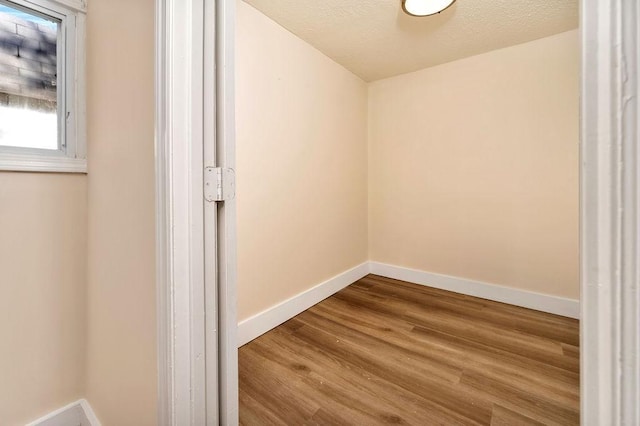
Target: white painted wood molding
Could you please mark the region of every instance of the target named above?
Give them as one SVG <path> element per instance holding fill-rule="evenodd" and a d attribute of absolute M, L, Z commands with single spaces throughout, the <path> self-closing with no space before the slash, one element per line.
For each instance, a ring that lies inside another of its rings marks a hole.
<path fill-rule="evenodd" d="M 456 277 L 433 273 L 377 262 L 366 262 L 337 275 L 317 285 L 240 322 L 238 326 L 238 347 L 245 344 L 265 333 L 369 274 L 374 274 L 417 284 L 482 298 L 573 318 L 578 318 L 580 311 L 580 301 L 555 296 L 537 293 Z"/>
<path fill-rule="evenodd" d="M 53 2 L 61 4 L 77 11 L 81 12 L 86 13 L 87 9 L 87 0 L 52 0 Z"/>
<path fill-rule="evenodd" d="M 370 262 L 370 272 L 373 274 L 458 293 L 536 310 L 578 319 L 580 311 L 580 304 L 577 300 L 544 294 L 467 279 L 423 271 L 376 262 Z"/>
<path fill-rule="evenodd" d="M 640 38 L 640 8 L 636 0 L 583 0 L 581 6 L 582 58 L 581 143 L 582 281 L 581 362 L 581 421 L 584 426 L 640 425 L 640 282 L 638 266 L 640 240 L 639 139 L 638 77 Z"/>
<path fill-rule="evenodd" d="M 222 203 L 206 202 L 204 198 L 204 167 L 234 168 L 235 164 L 234 75 L 235 0 L 156 0 L 156 173 L 157 215 L 156 222 L 158 318 L 158 423 L 162 425 L 183 425 L 222 424 L 232 426 L 238 423 L 236 316 L 236 274 L 235 199 L 227 199 Z"/>
<path fill-rule="evenodd" d="M 41 155 L 27 154 L 13 154 L 3 153 L 0 159 L 0 170 L 7 171 L 45 172 L 76 173 L 87 173 L 87 159 L 63 158 L 49 159 Z"/>
<path fill-rule="evenodd" d="M 236 227 L 237 219 L 236 200 L 234 196 L 218 206 L 217 237 L 218 275 L 218 285 L 219 339 L 218 356 L 219 354 L 220 424 L 227 426 L 237 425 L 239 421 L 237 335 L 237 238 Z M 215 34 L 206 37 L 210 45 L 215 45 L 216 57 L 210 59 L 216 63 L 205 61 L 205 71 L 210 70 L 215 64 L 215 108 L 216 123 L 215 134 L 215 158 L 216 166 L 232 169 L 236 168 L 235 129 L 235 50 L 236 0 L 215 0 L 215 25 L 205 25 L 209 32 L 215 26 Z M 206 71 L 207 75 L 214 72 Z"/>
<path fill-rule="evenodd" d="M 204 0 L 156 0 L 156 210 L 158 365 L 158 424 L 165 426 L 207 424 L 207 390 L 217 399 L 218 386 L 206 388 L 205 345 L 205 322 L 203 196 L 203 44 Z"/>
<path fill-rule="evenodd" d="M 307 290 L 296 295 L 249 318 L 242 321 L 238 324 L 238 347 L 247 343 L 283 323 L 362 278 L 369 273 L 369 261 L 364 263 L 337 275 Z"/>
<path fill-rule="evenodd" d="M 101 426 L 101 424 L 97 418 L 90 405 L 85 399 L 81 399 L 54 411 L 34 421 L 27 424 L 26 426 Z"/>

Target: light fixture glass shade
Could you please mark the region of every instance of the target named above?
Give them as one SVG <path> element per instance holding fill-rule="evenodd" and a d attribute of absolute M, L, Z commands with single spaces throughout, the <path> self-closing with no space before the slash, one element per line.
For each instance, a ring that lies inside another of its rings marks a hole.
<path fill-rule="evenodd" d="M 456 0 L 402 0 L 402 9 L 408 14 L 414 16 L 427 16 L 439 13 L 453 4 Z"/>

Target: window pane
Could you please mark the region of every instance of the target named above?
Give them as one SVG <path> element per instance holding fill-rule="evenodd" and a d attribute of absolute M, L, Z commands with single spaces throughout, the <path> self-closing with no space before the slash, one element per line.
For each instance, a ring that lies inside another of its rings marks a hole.
<path fill-rule="evenodd" d="M 57 105 L 57 47 L 60 22 L 52 18 L 19 7 L 0 2 L 0 145 L 5 146 L 59 150 L 59 140 Z"/>

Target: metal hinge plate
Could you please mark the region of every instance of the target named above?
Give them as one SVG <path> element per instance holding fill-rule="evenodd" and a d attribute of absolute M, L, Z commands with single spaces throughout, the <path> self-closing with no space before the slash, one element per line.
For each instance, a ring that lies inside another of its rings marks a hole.
<path fill-rule="evenodd" d="M 235 196 L 235 173 L 233 169 L 218 167 L 206 167 L 204 174 L 204 196 L 206 201 L 211 202 L 221 202 L 233 199 Z"/>

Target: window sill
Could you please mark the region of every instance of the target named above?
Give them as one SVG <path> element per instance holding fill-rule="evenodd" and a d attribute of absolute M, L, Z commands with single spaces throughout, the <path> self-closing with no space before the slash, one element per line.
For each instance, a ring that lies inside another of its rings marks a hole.
<path fill-rule="evenodd" d="M 0 171 L 40 172 L 77 173 L 87 173 L 87 163 L 86 159 L 79 159 L 57 156 L 50 156 L 22 154 L 0 154 Z"/>

